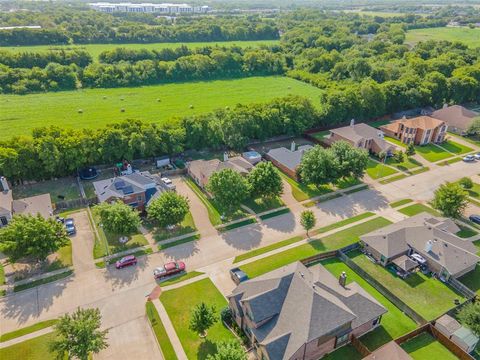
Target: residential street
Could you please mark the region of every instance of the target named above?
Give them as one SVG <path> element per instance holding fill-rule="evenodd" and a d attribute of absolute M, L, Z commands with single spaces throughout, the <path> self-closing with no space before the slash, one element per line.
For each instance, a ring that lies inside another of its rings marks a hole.
<path fill-rule="evenodd" d="M 57 317 L 78 307 L 99 307 L 103 317 L 103 327 L 111 329 L 109 335 L 111 347 L 100 354 L 97 358 L 108 359 L 120 356 L 128 358 L 149 359 L 160 358 L 154 337 L 145 318 L 144 298 L 156 287 L 152 274 L 154 267 L 172 260 L 180 260 L 185 261 L 188 271 L 205 268 L 216 282 L 227 284 L 224 275 L 218 270 L 228 268 L 234 256 L 255 248 L 260 247 L 304 233 L 298 220 L 302 207 L 294 207 L 292 212 L 269 219 L 263 222 L 246 226 L 221 234 L 206 235 L 196 242 L 173 247 L 140 259 L 136 267 L 117 270 L 112 267 L 104 270 L 97 269 L 84 259 L 91 255 L 93 236 L 88 230 L 84 229 L 84 220 L 88 221 L 84 212 L 75 215 L 79 230 L 74 242 L 74 266 L 77 271 L 74 275 L 66 279 L 0 298 L 0 316 L 1 332 L 8 332 L 40 321 Z M 452 181 L 464 176 L 475 176 L 480 170 L 479 164 L 459 162 L 448 166 L 439 167 L 427 172 L 372 189 L 362 191 L 321 203 L 312 208 L 317 218 L 317 228 L 366 211 L 372 211 L 396 221 L 398 216 L 388 205 L 390 201 L 406 198 L 424 201 L 431 199 L 434 190 L 444 181 Z M 222 292 L 228 291 L 228 285 L 220 285 Z"/>

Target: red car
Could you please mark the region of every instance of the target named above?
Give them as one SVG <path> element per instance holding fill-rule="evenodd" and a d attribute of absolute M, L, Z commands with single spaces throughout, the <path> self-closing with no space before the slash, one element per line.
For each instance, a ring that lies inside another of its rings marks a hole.
<path fill-rule="evenodd" d="M 182 262 L 171 262 L 164 265 L 165 266 L 157 267 L 154 271 L 154 275 L 155 279 L 159 279 L 172 275 L 185 271 L 185 264 Z"/>
<path fill-rule="evenodd" d="M 127 266 L 135 265 L 137 264 L 137 260 L 135 256 L 131 255 L 130 255 L 122 258 L 115 263 L 115 267 L 118 269 L 120 269 Z"/>

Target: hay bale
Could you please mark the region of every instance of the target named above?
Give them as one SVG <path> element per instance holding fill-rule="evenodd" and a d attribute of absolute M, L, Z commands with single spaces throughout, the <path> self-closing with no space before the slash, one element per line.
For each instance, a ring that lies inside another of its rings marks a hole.
<path fill-rule="evenodd" d="M 126 109 L 122 108 L 120 110 L 122 113 L 126 111 L 124 110 Z"/>
<path fill-rule="evenodd" d="M 83 112 L 83 109 L 79 109 L 76 111 L 80 114 L 84 113 Z"/>

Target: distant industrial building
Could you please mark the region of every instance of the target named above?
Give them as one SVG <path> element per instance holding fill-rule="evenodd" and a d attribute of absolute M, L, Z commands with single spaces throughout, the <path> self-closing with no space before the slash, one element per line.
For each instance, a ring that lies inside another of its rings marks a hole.
<path fill-rule="evenodd" d="M 193 6 L 186 4 L 160 3 L 117 3 L 100 2 L 96 3 L 89 3 L 89 6 L 94 10 L 107 13 L 122 12 L 147 13 L 172 14 L 182 14 L 205 13 L 211 10 L 209 6 Z"/>

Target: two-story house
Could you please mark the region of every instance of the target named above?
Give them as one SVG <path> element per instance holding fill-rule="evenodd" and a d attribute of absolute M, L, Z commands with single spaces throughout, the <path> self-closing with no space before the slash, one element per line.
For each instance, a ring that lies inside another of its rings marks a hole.
<path fill-rule="evenodd" d="M 397 139 L 406 144 L 423 145 L 431 143 L 439 143 L 444 142 L 448 126 L 445 121 L 444 121 L 427 116 L 420 116 L 414 118 L 397 120 L 382 126 L 380 128 L 386 135 Z"/>
<path fill-rule="evenodd" d="M 257 358 L 264 360 L 315 360 L 350 342 L 352 336 L 359 337 L 380 325 L 381 317 L 387 311 L 380 303 L 354 282 L 345 285 L 346 275 L 342 274 L 338 280 L 321 265 L 308 268 L 299 261 L 239 284 L 228 298 L 229 306 L 233 313 L 235 321 L 248 337 L 254 347 Z"/>

